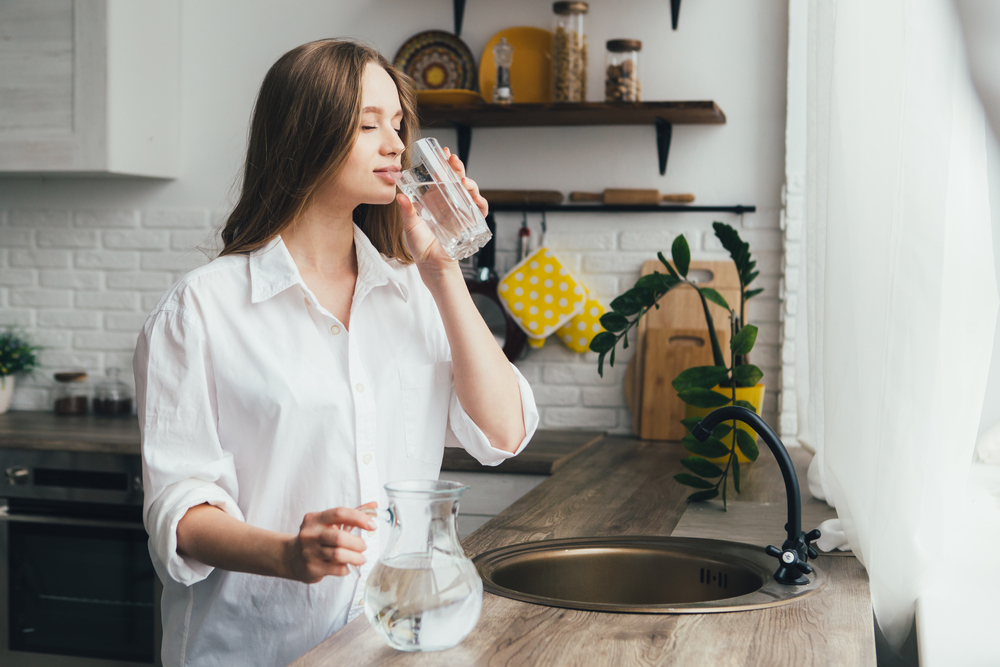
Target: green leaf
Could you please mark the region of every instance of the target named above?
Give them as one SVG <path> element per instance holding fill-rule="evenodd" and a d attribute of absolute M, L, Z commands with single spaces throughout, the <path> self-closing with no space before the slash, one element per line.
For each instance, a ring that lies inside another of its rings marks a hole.
<path fill-rule="evenodd" d="M 762 379 L 763 373 L 760 368 L 752 364 L 745 364 L 734 367 L 733 376 L 739 386 L 746 387 L 754 387 Z"/>
<path fill-rule="evenodd" d="M 672 258 L 677 271 L 680 275 L 686 277 L 689 269 L 690 257 L 690 248 L 683 234 L 674 239 L 671 250 L 672 254 Z"/>
<path fill-rule="evenodd" d="M 731 339 L 731 350 L 736 355 L 747 355 L 752 349 L 756 339 L 758 331 L 757 327 L 753 325 L 746 325 Z"/>
<path fill-rule="evenodd" d="M 610 304 L 612 310 L 624 316 L 630 316 L 636 314 L 641 310 L 643 305 L 641 300 L 635 295 L 634 288 L 627 291 L 616 298 Z"/>
<path fill-rule="evenodd" d="M 608 312 L 600 317 L 600 323 L 608 332 L 617 332 L 626 328 L 629 323 L 628 319 L 618 313 L 612 312 Z"/>
<path fill-rule="evenodd" d="M 681 484 L 695 488 L 704 489 L 708 489 L 714 487 L 714 483 L 687 473 L 681 473 L 674 476 L 674 479 Z"/>
<path fill-rule="evenodd" d="M 636 281 L 635 286 L 648 289 L 661 296 L 681 283 L 678 279 L 670 275 L 654 272 L 654 273 L 642 276 Z"/>
<path fill-rule="evenodd" d="M 684 370 L 672 381 L 671 386 L 678 392 L 696 388 L 710 389 L 718 385 L 728 378 L 728 369 L 721 366 L 699 366 Z"/>
<path fill-rule="evenodd" d="M 681 422 L 690 433 L 696 425 L 702 421 L 703 417 L 688 417 L 680 420 Z"/>
<path fill-rule="evenodd" d="M 642 306 L 648 308 L 654 305 L 657 299 L 657 296 L 651 288 L 637 285 L 630 290 L 636 299 L 638 299 Z"/>
<path fill-rule="evenodd" d="M 737 428 L 736 435 L 737 448 L 751 461 L 756 461 L 759 455 L 759 451 L 754 438 L 745 431 Z"/>
<path fill-rule="evenodd" d="M 726 424 L 720 424 L 712 431 L 712 437 L 720 440 L 730 433 L 732 427 Z"/>
<path fill-rule="evenodd" d="M 754 405 L 748 401 L 742 400 L 737 400 L 734 404 L 735 406 L 747 408 L 756 414 L 757 411 Z"/>
<path fill-rule="evenodd" d="M 731 310 L 727 302 L 722 295 L 713 288 L 705 287 L 700 287 L 699 290 L 704 296 L 708 300 L 728 310 Z"/>
<path fill-rule="evenodd" d="M 665 266 L 672 277 L 680 281 L 680 277 L 677 272 L 673 265 L 666 259 L 662 252 L 658 252 L 657 256 L 661 263 Z"/>
<path fill-rule="evenodd" d="M 724 443 L 714 437 L 710 437 L 703 442 L 698 441 L 693 435 L 684 435 L 681 441 L 683 446 L 693 454 L 710 459 L 720 458 L 729 454 L 730 450 Z"/>
<path fill-rule="evenodd" d="M 721 477 L 723 474 L 723 470 L 713 463 L 699 456 L 690 456 L 681 460 L 681 464 L 689 470 L 702 477 L 709 478 Z"/>
<path fill-rule="evenodd" d="M 604 353 L 615 347 L 615 346 L 619 337 L 609 331 L 605 331 L 597 334 L 591 341 L 589 348 L 592 352 Z"/>
<path fill-rule="evenodd" d="M 740 486 L 740 474 L 739 461 L 738 456 L 733 455 L 731 459 L 732 465 L 731 464 L 733 475 L 734 487 L 737 493 L 741 493 Z"/>
<path fill-rule="evenodd" d="M 600 377 L 603 377 L 603 367 L 604 359 L 607 351 L 599 353 L 598 364 L 598 372 Z"/>
<path fill-rule="evenodd" d="M 723 395 L 709 389 L 693 388 L 684 391 L 678 392 L 678 397 L 685 403 L 700 408 L 709 408 L 720 407 L 729 403 L 730 399 Z"/>
<path fill-rule="evenodd" d="M 708 489 L 710 490 L 696 492 L 691 494 L 687 498 L 688 501 L 704 501 L 712 499 L 718 496 L 719 493 L 717 489 Z"/>
<path fill-rule="evenodd" d="M 763 292 L 765 288 L 758 288 L 760 289 L 747 290 L 744 294 L 744 300 L 746 301 Z"/>
<path fill-rule="evenodd" d="M 759 271 L 755 271 L 747 274 L 744 284 L 748 285 L 759 275 Z"/>

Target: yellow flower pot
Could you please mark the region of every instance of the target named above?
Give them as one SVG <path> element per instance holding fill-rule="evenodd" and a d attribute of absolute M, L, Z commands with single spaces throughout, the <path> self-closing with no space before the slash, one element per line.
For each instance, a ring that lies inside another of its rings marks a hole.
<path fill-rule="evenodd" d="M 765 385 L 760 383 L 753 387 L 736 387 L 736 400 L 746 401 L 753 405 L 758 415 L 761 415 L 765 392 Z M 699 408 L 689 405 L 685 405 L 685 417 L 704 417 L 718 408 Z M 722 442 L 731 450 L 734 445 L 736 434 L 732 432 L 722 438 Z M 732 397 L 732 387 L 715 386 L 712 390 L 727 397 Z M 756 432 L 746 424 L 739 422 L 737 427 L 746 432 L 756 440 L 757 436 Z M 737 459 L 742 464 L 751 462 L 737 447 Z M 709 460 L 718 465 L 724 466 L 728 457 L 722 457 Z M 731 421 L 723 423 L 731 425 Z"/>

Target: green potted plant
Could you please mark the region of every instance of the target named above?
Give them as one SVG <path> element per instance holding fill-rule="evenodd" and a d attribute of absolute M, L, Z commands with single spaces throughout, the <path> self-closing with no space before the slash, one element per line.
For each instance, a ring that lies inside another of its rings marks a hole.
<path fill-rule="evenodd" d="M 656 254 L 668 273 L 657 272 L 639 278 L 635 285 L 610 303 L 611 310 L 600 318 L 605 331 L 594 337 L 589 348 L 598 354 L 598 371 L 602 376 L 605 357 L 613 367 L 618 341 L 622 342 L 623 349 L 628 347 L 628 334 L 650 308 L 659 308 L 659 300 L 670 290 L 686 285 L 696 290 L 702 303 L 712 349 L 713 365 L 686 369 L 673 380 L 672 385 L 687 408 L 682 422 L 689 432 L 681 441 L 692 454 L 680 462 L 689 472 L 675 475 L 677 482 L 698 490 L 688 496 L 689 500 L 709 500 L 721 494 L 725 507 L 728 476 L 731 471 L 736 492 L 740 493 L 740 464 L 755 461 L 758 455 L 755 434 L 742 424 L 720 425 L 706 442 L 699 442 L 689 433 L 709 412 L 725 405 L 735 404 L 760 412 L 764 397 L 763 372 L 748 359 L 757 337 L 758 327 L 746 323 L 746 302 L 764 290 L 749 288 L 758 275 L 747 244 L 733 227 L 716 221 L 713 225 L 714 233 L 735 263 L 740 283 L 740 302 L 733 308 L 715 289 L 700 286 L 688 277 L 691 250 L 683 234 L 675 239 L 671 247 L 672 263 L 660 252 Z M 722 351 L 709 307 L 709 301 L 729 312 L 730 345 L 728 362 Z"/>
<path fill-rule="evenodd" d="M 24 372 L 30 372 L 38 365 L 35 352 L 39 349 L 31 345 L 29 341 L 22 335 L 11 329 L 0 332 L 0 415 L 8 410 L 13 397 L 15 381 L 13 373 Z"/>

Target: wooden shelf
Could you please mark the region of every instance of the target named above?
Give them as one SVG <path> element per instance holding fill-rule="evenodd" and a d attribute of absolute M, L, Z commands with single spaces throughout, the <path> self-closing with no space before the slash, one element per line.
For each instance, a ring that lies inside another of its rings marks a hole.
<path fill-rule="evenodd" d="M 563 204 L 559 205 L 498 203 L 489 205 L 492 212 L 537 212 L 541 213 L 554 212 L 595 213 L 697 213 L 710 212 L 731 213 L 739 215 L 756 212 L 756 205 L 707 206 L 689 205 L 616 205 L 594 204 Z"/>
<path fill-rule="evenodd" d="M 453 127 L 458 132 L 458 154 L 467 165 L 471 141 L 471 129 L 477 127 L 521 127 L 655 125 L 660 175 L 664 174 L 674 124 L 725 124 L 726 116 L 714 101 L 687 101 L 680 102 L 596 103 L 597 102 L 498 105 L 492 104 L 456 105 L 420 105 L 418 112 L 422 127 Z"/>

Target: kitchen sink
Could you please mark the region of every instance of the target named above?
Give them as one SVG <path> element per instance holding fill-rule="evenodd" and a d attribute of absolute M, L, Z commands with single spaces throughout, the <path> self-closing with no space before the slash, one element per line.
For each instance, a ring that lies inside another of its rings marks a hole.
<path fill-rule="evenodd" d="M 731 612 L 766 608 L 790 603 L 815 593 L 825 585 L 826 575 L 816 567 L 808 584 L 799 586 L 780 584 L 773 579 L 775 562 L 760 546 L 718 540 L 645 536 L 618 536 L 548 540 L 507 546 L 484 553 L 473 559 L 487 591 L 504 597 L 541 605 L 594 611 L 663 614 Z"/>

